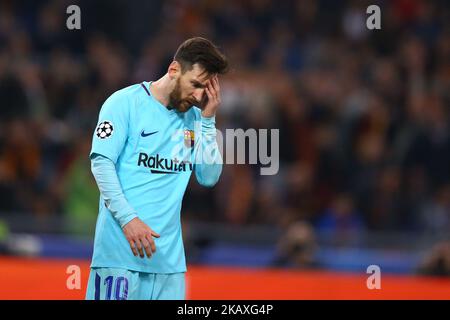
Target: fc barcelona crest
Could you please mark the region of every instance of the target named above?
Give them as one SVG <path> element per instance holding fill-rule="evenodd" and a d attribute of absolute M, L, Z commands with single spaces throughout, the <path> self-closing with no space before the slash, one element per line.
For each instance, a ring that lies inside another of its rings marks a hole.
<path fill-rule="evenodd" d="M 194 146 L 194 131 L 192 130 L 185 129 L 184 132 L 184 143 L 186 147 L 190 148 Z"/>

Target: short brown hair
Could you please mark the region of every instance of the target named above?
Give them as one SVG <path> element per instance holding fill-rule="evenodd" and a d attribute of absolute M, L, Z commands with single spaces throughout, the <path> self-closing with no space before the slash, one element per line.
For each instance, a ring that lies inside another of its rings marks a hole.
<path fill-rule="evenodd" d="M 197 63 L 204 68 L 207 73 L 212 74 L 216 73 L 223 74 L 228 71 L 228 61 L 224 54 L 220 52 L 217 46 L 207 39 L 200 37 L 195 37 L 187 40 L 180 45 L 175 54 L 174 60 L 180 63 L 183 73 L 187 70 L 191 70 L 193 65 Z"/>

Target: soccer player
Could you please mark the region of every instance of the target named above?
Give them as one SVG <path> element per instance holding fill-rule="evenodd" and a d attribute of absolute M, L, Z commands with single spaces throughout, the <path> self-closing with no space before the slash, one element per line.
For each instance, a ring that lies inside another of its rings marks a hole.
<path fill-rule="evenodd" d="M 209 187 L 216 185 L 222 170 L 222 160 L 216 140 L 215 115 L 221 101 L 218 75 L 226 72 L 228 63 L 226 58 L 213 43 L 203 38 L 198 37 L 189 39 L 180 45 L 165 75 L 157 81 L 135 84 L 113 93 L 102 106 L 90 153 L 91 169 L 100 191 L 99 215 L 97 220 L 91 270 L 85 299 L 166 299 L 185 299 L 185 279 L 186 265 L 181 229 L 180 215 L 182 199 L 192 172 L 201 185 Z"/>

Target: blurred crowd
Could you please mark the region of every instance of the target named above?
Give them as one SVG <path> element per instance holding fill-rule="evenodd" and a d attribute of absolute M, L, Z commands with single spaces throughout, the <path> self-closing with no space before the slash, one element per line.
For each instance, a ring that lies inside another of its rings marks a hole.
<path fill-rule="evenodd" d="M 276 176 L 260 176 L 259 165 L 225 165 L 220 183 L 211 189 L 205 189 L 192 180 L 183 204 L 183 217 L 187 219 L 223 222 L 239 225 L 264 224 L 286 227 L 297 221 L 307 221 L 319 232 L 338 234 L 343 237 L 371 231 L 399 231 L 449 235 L 450 229 L 450 20 L 449 3 L 445 1 L 395 0 L 379 2 L 381 9 L 381 30 L 367 30 L 366 23 L 368 1 L 347 1 L 193 0 L 128 2 L 124 0 L 72 1 L 3 1 L 0 9 L 0 212 L 31 212 L 39 216 L 62 215 L 90 222 L 97 218 L 98 191 L 90 171 L 88 156 L 93 132 L 101 105 L 108 96 L 120 88 L 146 80 L 156 80 L 164 74 L 178 45 L 187 38 L 197 35 L 209 38 L 219 45 L 231 61 L 232 71 L 221 79 L 223 102 L 217 118 L 218 129 L 235 128 L 271 128 L 280 130 L 280 170 Z M 68 30 L 66 9 L 72 3 L 81 7 L 81 30 Z"/>

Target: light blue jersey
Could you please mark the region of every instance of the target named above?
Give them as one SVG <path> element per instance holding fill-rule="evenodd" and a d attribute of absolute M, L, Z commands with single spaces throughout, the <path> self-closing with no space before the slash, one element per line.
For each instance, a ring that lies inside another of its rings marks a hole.
<path fill-rule="evenodd" d="M 96 154 L 104 156 L 115 163 L 116 170 L 124 196 L 139 218 L 156 232 L 160 234 L 160 238 L 155 238 L 156 251 L 150 259 L 134 256 L 122 230 L 123 222 L 112 214 L 101 195 L 96 229 L 91 268 L 117 268 L 150 273 L 177 273 L 186 271 L 185 257 L 181 230 L 180 213 L 184 194 L 193 170 L 200 184 L 210 187 L 216 183 L 222 168 L 222 160 L 216 144 L 214 118 L 202 118 L 200 108 L 194 107 L 184 113 L 168 109 L 152 96 L 149 89 L 150 83 L 144 82 L 117 91 L 106 100 L 100 112 L 99 119 L 93 138 L 91 157 Z M 206 163 L 199 163 L 201 157 L 206 150 L 212 158 Z"/>

